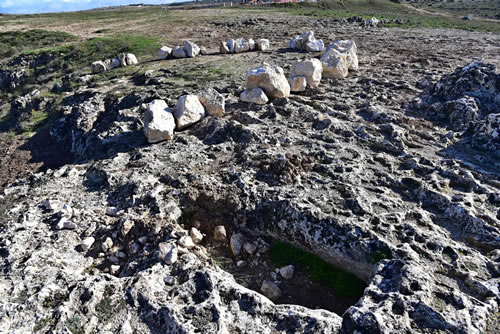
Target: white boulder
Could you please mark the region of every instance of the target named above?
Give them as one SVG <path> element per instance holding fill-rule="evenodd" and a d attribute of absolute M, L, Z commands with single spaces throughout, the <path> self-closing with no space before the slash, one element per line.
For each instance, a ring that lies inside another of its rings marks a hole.
<path fill-rule="evenodd" d="M 324 50 L 324 44 L 322 40 L 313 40 L 315 41 L 311 41 L 306 44 L 305 49 L 308 52 L 320 52 Z"/>
<path fill-rule="evenodd" d="M 338 40 L 331 43 L 328 47 L 325 53 L 322 58 L 325 57 L 333 50 L 337 51 L 337 52 L 345 55 L 345 60 L 347 64 L 349 70 L 353 70 L 355 71 L 359 69 L 359 66 L 357 54 L 357 48 L 356 43 L 352 40 Z"/>
<path fill-rule="evenodd" d="M 239 38 L 235 40 L 235 44 L 234 51 L 236 53 L 240 53 L 244 52 L 249 51 L 250 47 L 247 41 L 243 38 Z"/>
<path fill-rule="evenodd" d="M 268 97 L 277 98 L 289 97 L 290 93 L 290 86 L 285 76 L 282 68 L 280 67 L 265 63 L 260 67 L 256 68 L 249 71 L 246 76 L 246 88 L 247 90 L 259 87 L 263 89 Z"/>
<path fill-rule="evenodd" d="M 160 141 L 172 139 L 174 134 L 174 130 L 176 125 L 174 118 L 166 102 L 162 100 L 154 100 L 149 104 L 144 117 L 144 133 L 147 138 L 149 143 L 155 143 Z"/>
<path fill-rule="evenodd" d="M 227 41 L 227 45 L 229 50 L 229 53 L 234 53 L 235 51 L 235 47 L 236 43 L 234 39 L 231 39 Z"/>
<path fill-rule="evenodd" d="M 91 64 L 91 71 L 93 74 L 97 74 L 103 72 L 107 70 L 106 66 L 103 61 L 96 61 Z"/>
<path fill-rule="evenodd" d="M 120 61 L 117 57 L 111 59 L 110 69 L 112 69 L 119 68 L 120 66 Z"/>
<path fill-rule="evenodd" d="M 208 115 L 219 117 L 223 116 L 225 109 L 225 98 L 218 92 L 214 88 L 210 88 L 200 93 L 199 98 L 200 102 L 204 107 Z"/>
<path fill-rule="evenodd" d="M 309 59 L 295 62 L 292 66 L 290 77 L 298 77 L 302 76 L 305 77 L 307 81 L 307 85 L 313 87 L 317 87 L 321 81 L 323 70 L 322 62 L 317 59 L 313 58 L 314 59 Z"/>
<path fill-rule="evenodd" d="M 240 95 L 240 100 L 245 102 L 258 104 L 262 105 L 266 104 L 269 100 L 265 93 L 264 92 L 261 88 L 255 88 L 248 90 L 244 90 Z"/>
<path fill-rule="evenodd" d="M 255 40 L 254 40 L 250 38 L 251 39 L 248 39 L 249 50 L 252 51 L 254 51 L 256 47 L 256 43 Z"/>
<path fill-rule="evenodd" d="M 321 57 L 321 61 L 323 68 L 323 77 L 342 79 L 348 76 L 348 66 L 346 60 L 346 55 L 340 53 L 333 49 L 326 53 Z"/>
<path fill-rule="evenodd" d="M 172 52 L 172 56 L 175 58 L 186 58 L 186 53 L 183 47 L 176 47 Z"/>
<path fill-rule="evenodd" d="M 303 76 L 296 76 L 288 79 L 288 84 L 289 82 L 291 92 L 298 92 L 303 91 L 305 90 L 307 85 L 307 81 L 305 77 Z"/>
<path fill-rule="evenodd" d="M 190 41 L 184 41 L 184 50 L 186 54 L 187 57 L 192 58 L 193 58 L 199 55 L 200 53 L 200 47 L 198 46 L 194 43 Z"/>
<path fill-rule="evenodd" d="M 320 52 L 324 50 L 324 45 L 322 40 L 317 40 L 314 36 L 314 31 L 308 31 L 299 36 L 298 35 L 291 39 L 288 46 L 290 49 L 294 49 L 306 51 L 311 52 Z"/>
<path fill-rule="evenodd" d="M 267 39 L 258 39 L 256 42 L 256 49 L 260 51 L 266 51 L 270 49 L 270 41 Z"/>
<path fill-rule="evenodd" d="M 126 56 L 126 62 L 128 66 L 134 65 L 138 64 L 138 61 L 135 55 L 131 53 L 127 53 Z"/>
<path fill-rule="evenodd" d="M 126 58 L 126 54 L 122 53 L 120 53 L 118 58 L 120 63 L 121 68 L 122 67 L 126 67 L 128 65 L 127 62 Z"/>
<path fill-rule="evenodd" d="M 162 60 L 166 59 L 171 55 L 173 50 L 170 47 L 166 46 L 162 46 L 157 52 L 157 59 Z"/>
<path fill-rule="evenodd" d="M 205 110 L 199 99 L 197 95 L 185 95 L 180 98 L 175 107 L 173 114 L 175 118 L 177 124 L 177 128 L 181 130 L 182 129 L 201 120 L 205 115 Z"/>

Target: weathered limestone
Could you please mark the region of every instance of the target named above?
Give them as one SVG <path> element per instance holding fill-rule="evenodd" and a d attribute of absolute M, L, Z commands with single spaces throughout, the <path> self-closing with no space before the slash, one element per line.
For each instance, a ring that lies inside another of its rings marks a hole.
<path fill-rule="evenodd" d="M 326 53 L 321 57 L 321 61 L 323 68 L 323 77 L 342 79 L 348 76 L 348 66 L 346 60 L 346 55 L 341 53 L 334 49 L 332 49 Z"/>
<path fill-rule="evenodd" d="M 258 104 L 262 105 L 266 104 L 269 100 L 265 93 L 264 92 L 261 88 L 252 88 L 254 89 L 244 90 L 240 95 L 240 100 L 245 102 Z"/>
<path fill-rule="evenodd" d="M 164 140 L 168 140 L 173 138 L 175 126 L 175 121 L 173 116 L 165 101 L 161 100 L 154 100 L 149 104 L 144 117 L 144 131 L 149 143 L 155 143 Z"/>
<path fill-rule="evenodd" d="M 256 48 L 256 43 L 254 39 L 250 38 L 248 40 L 249 49 L 250 51 L 254 51 Z"/>
<path fill-rule="evenodd" d="M 214 88 L 210 88 L 200 93 L 199 100 L 204 107 L 208 115 L 219 117 L 223 116 L 225 109 L 225 98 L 218 92 Z"/>
<path fill-rule="evenodd" d="M 227 238 L 227 233 L 225 228 L 223 225 L 219 225 L 215 227 L 213 235 L 213 239 L 217 241 L 220 241 L 225 242 Z"/>
<path fill-rule="evenodd" d="M 270 49 L 270 41 L 267 39 L 258 39 L 256 42 L 256 49 L 260 51 L 266 51 Z"/>
<path fill-rule="evenodd" d="M 324 45 L 322 40 L 315 39 L 313 30 L 308 32 L 304 33 L 300 36 L 298 35 L 291 39 L 288 46 L 291 49 L 295 49 L 310 52 L 320 52 L 324 50 Z"/>
<path fill-rule="evenodd" d="M 220 44 L 219 49 L 221 54 L 226 54 L 230 53 L 230 48 L 229 50 L 228 44 L 227 42 L 221 41 Z"/>
<path fill-rule="evenodd" d="M 234 51 L 236 53 L 240 53 L 245 52 L 250 50 L 250 47 L 248 42 L 243 38 L 239 38 L 235 40 L 235 44 Z"/>
<path fill-rule="evenodd" d="M 278 98 L 289 97 L 290 93 L 290 86 L 285 76 L 282 68 L 280 67 L 263 63 L 262 66 L 249 71 L 246 77 L 246 89 L 252 89 L 257 87 L 261 88 L 265 91 L 266 95 L 272 98 Z"/>
<path fill-rule="evenodd" d="M 187 56 L 184 48 L 182 47 L 176 47 L 172 52 L 172 56 L 175 58 L 186 58 Z"/>
<path fill-rule="evenodd" d="M 102 61 L 96 61 L 91 64 L 91 71 L 93 74 L 97 74 L 106 71 L 106 66 L 104 62 Z"/>
<path fill-rule="evenodd" d="M 307 85 L 307 81 L 306 77 L 302 76 L 295 76 L 288 79 L 288 84 L 289 82 L 291 92 L 300 92 L 305 90 Z"/>
<path fill-rule="evenodd" d="M 173 114 L 175 118 L 177 125 L 177 129 L 181 130 L 188 126 L 197 122 L 202 119 L 205 115 L 205 110 L 199 99 L 197 95 L 185 95 L 180 98 L 175 107 Z"/>
<path fill-rule="evenodd" d="M 235 49 L 236 43 L 234 39 L 231 39 L 227 41 L 227 45 L 229 50 L 229 53 L 234 53 L 235 51 Z"/>
<path fill-rule="evenodd" d="M 200 47 L 194 43 L 188 40 L 183 42 L 184 50 L 185 52 L 187 57 L 192 58 L 193 58 L 199 55 L 200 53 Z"/>
<path fill-rule="evenodd" d="M 172 53 L 173 49 L 167 46 L 162 46 L 157 52 L 157 59 L 162 60 L 164 60 L 168 58 Z"/>
<path fill-rule="evenodd" d="M 347 64 L 349 70 L 357 71 L 359 67 L 357 53 L 357 46 L 353 40 L 338 40 L 331 43 L 328 47 L 325 53 L 326 56 L 330 50 L 335 50 L 340 53 L 345 55 L 345 60 Z"/>
<path fill-rule="evenodd" d="M 126 62 L 128 66 L 134 65 L 138 64 L 138 61 L 135 55 L 131 53 L 127 53 L 126 56 Z"/>
<path fill-rule="evenodd" d="M 307 81 L 307 85 L 313 87 L 317 87 L 321 81 L 323 70 L 322 62 L 317 59 L 313 58 L 314 59 L 309 59 L 301 61 L 298 61 L 292 65 L 291 74 L 290 73 L 291 78 L 298 77 L 296 76 L 301 76 L 305 77 Z"/>
<path fill-rule="evenodd" d="M 278 286 L 273 282 L 272 281 L 264 280 L 261 286 L 261 291 L 265 296 L 274 301 L 280 297 L 282 293 Z"/>

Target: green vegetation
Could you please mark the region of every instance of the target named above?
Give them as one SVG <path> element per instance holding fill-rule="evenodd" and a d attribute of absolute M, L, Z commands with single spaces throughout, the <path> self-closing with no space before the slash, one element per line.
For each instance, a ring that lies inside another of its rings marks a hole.
<path fill-rule="evenodd" d="M 362 295 L 366 286 L 364 282 L 353 274 L 337 268 L 326 262 L 316 255 L 301 250 L 282 242 L 276 242 L 272 247 L 270 254 L 271 261 L 277 266 L 282 266 L 292 264 L 298 267 L 306 268 L 312 280 L 331 288 L 336 295 L 342 297 L 358 297 Z"/>
<path fill-rule="evenodd" d="M 49 296 L 45 298 L 42 304 L 43 307 L 49 309 L 54 309 L 61 305 L 65 300 L 67 296 L 63 293 L 57 292 L 52 296 Z"/>
<path fill-rule="evenodd" d="M 257 7 L 251 6 L 243 7 L 244 9 L 254 11 L 265 10 L 269 10 L 289 13 L 294 15 L 298 15 L 328 18 L 346 18 L 357 16 L 367 19 L 373 17 L 390 20 L 397 19 L 401 19 L 407 21 L 403 24 L 390 23 L 383 25 L 386 27 L 412 27 L 435 28 L 449 28 L 469 30 L 473 31 L 500 32 L 500 24 L 496 22 L 480 20 L 462 20 L 462 15 L 449 13 L 439 12 L 432 8 L 427 12 L 418 12 L 414 9 L 388 0 L 324 0 L 323 2 L 317 3 L 292 3 L 272 5 L 270 9 L 268 6 Z M 429 13 L 431 11 L 437 14 Z M 445 13 L 440 16 L 439 13 Z"/>
<path fill-rule="evenodd" d="M 73 315 L 72 317 L 66 320 L 65 324 L 70 332 L 73 334 L 84 334 L 85 332 L 83 324 L 82 324 L 79 316 L 77 315 Z"/>
<path fill-rule="evenodd" d="M 114 293 L 114 286 L 108 285 L 104 288 L 103 299 L 98 302 L 95 307 L 96 315 L 101 321 L 108 321 L 119 309 L 120 305 L 114 302 L 111 297 Z"/>
<path fill-rule="evenodd" d="M 49 47 L 76 40 L 76 37 L 65 32 L 57 31 L 50 31 L 35 29 L 36 30 L 0 32 L 0 58 L 9 57 L 27 50 L 36 48 Z"/>
<path fill-rule="evenodd" d="M 371 257 L 371 258 L 370 262 L 373 264 L 377 263 L 382 260 L 387 259 L 392 259 L 392 256 L 390 250 L 384 249 L 378 249 L 376 250 L 375 250 Z"/>
<path fill-rule="evenodd" d="M 47 317 L 42 319 L 41 319 L 36 322 L 34 327 L 33 330 L 36 334 L 36 332 L 39 332 L 43 329 L 48 325 L 51 327 L 53 327 L 55 323 L 55 319 L 51 317 Z"/>

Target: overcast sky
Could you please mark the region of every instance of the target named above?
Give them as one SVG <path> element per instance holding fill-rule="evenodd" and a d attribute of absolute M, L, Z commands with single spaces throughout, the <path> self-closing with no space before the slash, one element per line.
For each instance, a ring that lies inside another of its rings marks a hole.
<path fill-rule="evenodd" d="M 173 2 L 175 0 L 135 0 L 137 1 L 129 0 L 0 0 L 0 13 L 19 14 L 41 13 L 46 12 L 72 11 L 95 8 L 105 6 L 109 6 L 141 3 L 158 4 Z"/>

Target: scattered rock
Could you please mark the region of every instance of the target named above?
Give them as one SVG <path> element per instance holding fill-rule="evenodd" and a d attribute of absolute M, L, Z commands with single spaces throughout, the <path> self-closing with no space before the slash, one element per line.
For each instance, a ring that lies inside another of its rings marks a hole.
<path fill-rule="evenodd" d="M 168 265 L 171 265 L 177 262 L 178 252 L 177 246 L 173 243 L 169 242 L 163 242 L 158 245 L 160 259 Z"/>
<path fill-rule="evenodd" d="M 65 217 L 62 217 L 59 221 L 55 227 L 56 230 L 60 230 L 67 229 L 72 230 L 76 228 L 77 227 L 76 224 L 69 220 Z"/>
<path fill-rule="evenodd" d="M 243 38 L 239 38 L 235 40 L 234 52 L 236 53 L 240 53 L 249 51 L 250 49 L 249 43 Z"/>
<path fill-rule="evenodd" d="M 93 237 L 88 237 L 84 239 L 83 240 L 83 241 L 79 246 L 82 251 L 87 251 L 91 248 L 95 241 L 95 238 Z"/>
<path fill-rule="evenodd" d="M 279 269 L 279 272 L 282 277 L 287 280 L 289 280 L 293 277 L 294 271 L 294 266 L 292 265 L 288 265 Z"/>
<path fill-rule="evenodd" d="M 215 227 L 213 235 L 213 239 L 217 241 L 219 241 L 226 242 L 227 238 L 227 235 L 225 227 L 223 225 L 219 225 Z"/>
<path fill-rule="evenodd" d="M 180 238 L 178 242 L 179 246 L 180 246 L 189 250 L 195 247 L 195 244 L 190 236 L 184 236 Z"/>
<path fill-rule="evenodd" d="M 199 230 L 194 227 L 193 226 L 190 230 L 189 234 L 191 238 L 195 245 L 201 243 L 202 239 L 203 239 L 203 235 Z"/>
<path fill-rule="evenodd" d="M 326 52 L 321 58 L 323 69 L 323 75 L 324 77 L 340 79 L 347 77 L 348 73 L 348 66 L 346 60 L 346 55 L 339 53 L 337 50 L 333 49 Z"/>
<path fill-rule="evenodd" d="M 185 128 L 190 125 L 195 123 L 202 119 L 205 115 L 205 110 L 199 99 L 197 95 L 183 95 L 178 101 L 174 109 L 173 115 L 174 115 L 178 129 L 181 130 Z"/>
<path fill-rule="evenodd" d="M 310 52 L 320 52 L 324 50 L 324 45 L 322 40 L 316 40 L 314 36 L 314 31 L 311 31 L 298 35 L 291 39 L 288 46 L 290 49 L 294 49 L 299 50 Z"/>
<path fill-rule="evenodd" d="M 295 62 L 292 66 L 291 72 L 290 76 L 293 78 L 298 76 L 302 76 L 306 78 L 308 86 L 313 87 L 317 87 L 320 83 L 322 77 L 323 67 L 321 61 L 314 59 L 309 59 Z"/>
<path fill-rule="evenodd" d="M 307 81 L 306 77 L 302 76 L 295 76 L 288 79 L 288 84 L 289 82 L 291 92 L 300 92 L 305 90 L 307 85 Z"/>
<path fill-rule="evenodd" d="M 264 280 L 261 286 L 261 291 L 265 296 L 274 301 L 278 299 L 281 295 L 282 293 L 278 286 L 274 283 L 272 281 Z"/>
<path fill-rule="evenodd" d="M 162 46 L 157 52 L 157 59 L 162 60 L 164 60 L 168 58 L 172 53 L 173 49 L 167 46 Z"/>
<path fill-rule="evenodd" d="M 260 51 L 266 51 L 270 49 L 270 41 L 267 39 L 257 39 L 256 42 L 256 49 Z"/>
<path fill-rule="evenodd" d="M 172 56 L 175 58 L 186 58 L 187 56 L 184 48 L 182 47 L 175 47 L 172 52 Z"/>
<path fill-rule="evenodd" d="M 194 43 L 190 41 L 185 41 L 183 45 L 184 45 L 184 50 L 187 57 L 192 58 L 193 58 L 199 55 L 200 53 L 200 48 Z"/>
<path fill-rule="evenodd" d="M 91 64 L 91 70 L 92 74 L 96 74 L 101 73 L 105 71 L 106 71 L 106 65 L 101 61 L 96 61 Z"/>
<path fill-rule="evenodd" d="M 249 71 L 246 76 L 246 86 L 247 90 L 255 88 L 262 88 L 268 97 L 277 98 L 289 97 L 290 93 L 290 86 L 285 76 L 282 68 L 280 67 L 263 63 L 262 66 Z"/>
<path fill-rule="evenodd" d="M 175 126 L 176 126 L 174 116 L 168 107 L 166 102 L 162 100 L 153 100 L 148 106 L 144 118 L 144 133 L 147 138 L 149 143 L 154 143 L 165 140 L 169 140 L 173 138 Z"/>
<path fill-rule="evenodd" d="M 230 247 L 233 255 L 235 256 L 239 256 L 243 247 L 244 239 L 243 235 L 240 233 L 235 233 L 237 234 L 233 234 L 230 239 Z"/>
<path fill-rule="evenodd" d="M 269 100 L 267 96 L 261 88 L 255 88 L 248 90 L 244 90 L 240 95 L 240 100 L 245 102 L 258 104 L 262 105 L 266 104 Z"/>
<path fill-rule="evenodd" d="M 226 54 L 230 53 L 230 50 L 228 46 L 227 42 L 222 41 L 221 40 L 219 49 L 221 54 Z"/>
<path fill-rule="evenodd" d="M 225 98 L 218 92 L 214 88 L 210 88 L 200 93 L 199 98 L 200 102 L 205 108 L 207 114 L 212 116 L 219 117 L 223 117 L 225 110 Z"/>

